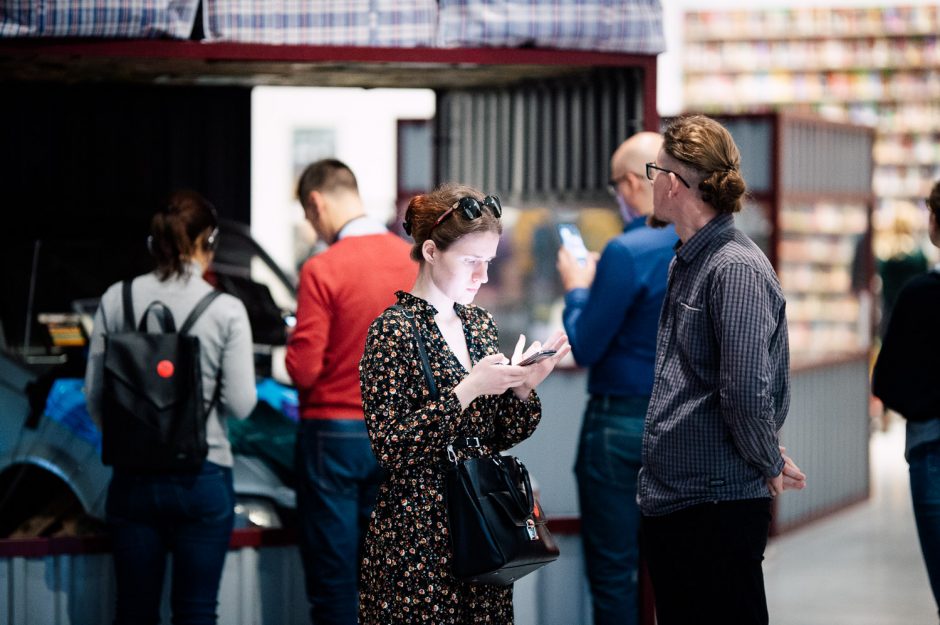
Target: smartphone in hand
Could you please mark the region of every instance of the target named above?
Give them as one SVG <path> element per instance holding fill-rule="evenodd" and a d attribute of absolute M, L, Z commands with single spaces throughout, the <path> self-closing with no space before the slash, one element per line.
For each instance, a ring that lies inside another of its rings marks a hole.
<path fill-rule="evenodd" d="M 585 265 L 589 254 L 578 227 L 572 223 L 561 223 L 556 226 L 562 245 L 568 250 L 580 265 Z"/>
<path fill-rule="evenodd" d="M 558 350 L 543 350 L 533 354 L 516 364 L 519 366 L 528 366 L 537 363 L 556 354 Z"/>

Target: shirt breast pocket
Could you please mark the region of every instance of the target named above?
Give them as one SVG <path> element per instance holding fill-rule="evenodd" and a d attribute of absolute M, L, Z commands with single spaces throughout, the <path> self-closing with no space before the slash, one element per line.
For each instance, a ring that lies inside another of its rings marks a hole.
<path fill-rule="evenodd" d="M 678 300 L 676 304 L 676 343 L 678 354 L 683 361 L 700 365 L 709 363 L 712 356 L 711 341 L 709 336 L 707 316 L 704 306 L 700 303 Z"/>

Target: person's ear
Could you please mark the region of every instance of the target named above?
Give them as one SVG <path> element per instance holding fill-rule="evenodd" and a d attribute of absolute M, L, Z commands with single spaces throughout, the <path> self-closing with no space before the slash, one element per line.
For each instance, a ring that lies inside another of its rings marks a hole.
<path fill-rule="evenodd" d="M 650 187 L 649 180 L 642 176 L 630 171 L 626 177 L 626 183 L 630 191 L 631 196 L 634 196 L 642 192 L 643 186 Z"/>
<path fill-rule="evenodd" d="M 435 243 L 430 239 L 426 239 L 423 243 L 421 248 L 423 257 L 426 262 L 432 264 L 435 262 L 439 251 Z"/>
<path fill-rule="evenodd" d="M 307 204 L 308 208 L 315 217 L 320 218 L 324 207 L 324 198 L 322 193 L 316 190 L 309 191 Z"/>
<path fill-rule="evenodd" d="M 673 197 L 677 196 L 680 190 L 679 187 L 684 186 L 677 177 L 675 173 L 669 172 L 667 175 L 670 182 L 668 193 L 669 197 Z"/>

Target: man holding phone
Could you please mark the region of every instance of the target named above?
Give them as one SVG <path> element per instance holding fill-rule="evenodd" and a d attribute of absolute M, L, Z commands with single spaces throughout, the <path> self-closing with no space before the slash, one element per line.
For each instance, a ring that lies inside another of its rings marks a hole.
<path fill-rule="evenodd" d="M 625 223 L 624 231 L 608 243 L 599 259 L 579 253 L 577 242 L 560 247 L 557 265 L 566 293 L 563 320 L 576 363 L 589 368 L 588 390 L 590 397 L 584 416 L 575 470 L 578 484 L 585 559 L 591 590 L 595 625 L 618 624 L 633 625 L 639 621 L 638 596 L 638 533 L 640 516 L 636 501 L 637 477 L 640 468 L 643 426 L 652 388 L 658 317 L 666 290 L 668 268 L 678 239 L 673 228 L 652 229 L 645 223 L 653 208 L 652 190 L 644 172 L 645 163 L 655 159 L 663 142 L 660 134 L 642 131 L 624 142 L 611 157 L 609 190 L 616 200 Z"/>

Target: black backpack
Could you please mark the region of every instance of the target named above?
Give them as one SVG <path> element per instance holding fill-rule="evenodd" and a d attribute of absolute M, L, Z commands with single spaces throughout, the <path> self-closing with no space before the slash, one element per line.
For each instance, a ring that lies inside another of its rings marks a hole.
<path fill-rule="evenodd" d="M 104 464 L 127 469 L 147 471 L 197 471 L 207 455 L 206 420 L 219 395 L 220 383 L 208 407 L 204 402 L 199 338 L 187 335 L 194 323 L 221 292 L 213 290 L 200 300 L 177 332 L 172 314 L 165 304 L 156 300 L 148 306 L 139 324 L 135 329 L 130 280 L 123 283 L 124 331 L 105 335 L 102 412 L 102 460 Z M 151 313 L 155 313 L 161 332 L 147 333 L 147 321 Z"/>

